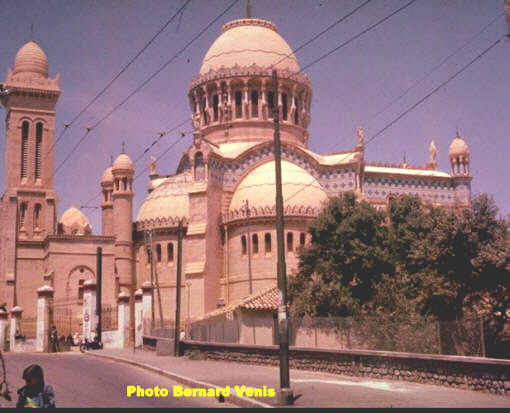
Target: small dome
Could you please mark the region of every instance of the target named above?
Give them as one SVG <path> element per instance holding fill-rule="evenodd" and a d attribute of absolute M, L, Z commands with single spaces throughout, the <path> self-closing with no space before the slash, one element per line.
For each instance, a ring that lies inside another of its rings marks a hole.
<path fill-rule="evenodd" d="M 116 160 L 114 162 L 112 167 L 112 171 L 117 170 L 130 170 L 134 171 L 134 167 L 132 162 L 129 156 L 124 153 L 122 153 L 122 154 L 118 156 Z"/>
<path fill-rule="evenodd" d="M 40 75 L 44 77 L 48 77 L 48 62 L 47 57 L 43 50 L 33 41 L 30 41 L 22 46 L 17 53 L 15 58 L 13 74 L 28 72 Z"/>
<path fill-rule="evenodd" d="M 113 183 L 114 179 L 112 172 L 112 167 L 108 167 L 104 172 L 102 176 L 101 183 L 102 184 Z"/>
<path fill-rule="evenodd" d="M 271 22 L 259 19 L 240 19 L 225 24 L 222 29 L 222 33 L 211 46 L 204 59 L 199 74 L 205 74 L 212 70 L 217 70 L 221 68 L 231 68 L 237 65 L 242 67 L 246 67 L 255 64 L 262 67 L 269 67 L 278 62 L 276 68 L 280 70 L 288 70 L 292 72 L 299 72 L 299 65 L 291 49 L 284 39 L 277 33 L 276 26 Z"/>
<path fill-rule="evenodd" d="M 309 207 L 320 210 L 323 206 L 323 202 L 328 198 L 320 183 L 304 169 L 288 161 L 281 160 L 282 174 L 282 188 L 284 204 L 284 208 L 288 206 Z M 232 211 L 245 209 L 245 203 L 248 199 L 250 208 L 273 208 L 275 204 L 276 191 L 275 190 L 275 162 L 271 161 L 257 167 L 246 176 L 237 187 L 233 196 L 229 209 Z"/>
<path fill-rule="evenodd" d="M 89 221 L 85 215 L 78 209 L 73 206 L 66 210 L 59 221 L 63 227 L 64 234 L 71 235 L 89 235 L 93 232 Z"/>
<path fill-rule="evenodd" d="M 453 140 L 450 146 L 449 151 L 449 155 L 452 156 L 468 156 L 469 154 L 469 150 L 467 145 L 465 141 L 460 137 L 458 132 L 456 136 Z"/>
<path fill-rule="evenodd" d="M 151 192 L 142 205 L 138 213 L 137 222 L 154 220 L 153 221 L 159 220 L 161 222 L 160 227 L 177 225 L 178 220 L 183 218 L 186 219 L 189 217 L 189 202 L 188 191 L 191 183 L 166 181 L 161 183 Z"/>

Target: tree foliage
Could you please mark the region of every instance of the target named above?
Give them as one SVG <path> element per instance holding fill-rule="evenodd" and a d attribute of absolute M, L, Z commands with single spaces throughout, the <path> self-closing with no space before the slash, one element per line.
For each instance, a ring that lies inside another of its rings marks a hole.
<path fill-rule="evenodd" d="M 297 274 L 289 281 L 289 299 L 291 314 L 295 316 L 345 316 L 376 312 L 394 315 L 419 314 L 446 321 L 457 320 L 467 312 L 484 313 L 489 325 L 489 330 L 496 338 L 501 332 L 510 312 L 510 248 L 507 240 L 508 222 L 498 217 L 498 210 L 492 198 L 484 194 L 473 197 L 470 207 L 441 208 L 422 203 L 417 197 L 403 196 L 391 198 L 385 212 L 378 211 L 365 201 L 357 202 L 353 193 L 349 193 L 337 198 L 331 199 L 316 221 L 310 225 L 311 243 L 300 252 Z"/>

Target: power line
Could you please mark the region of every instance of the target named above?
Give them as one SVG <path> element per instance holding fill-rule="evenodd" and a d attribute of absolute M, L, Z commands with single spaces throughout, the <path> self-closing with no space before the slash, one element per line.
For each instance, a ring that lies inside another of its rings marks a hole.
<path fill-rule="evenodd" d="M 299 46 L 299 47 L 295 49 L 289 54 L 285 56 L 277 62 L 271 65 L 270 68 L 274 68 L 280 63 L 289 57 L 305 47 L 326 33 L 334 27 L 345 20 L 350 17 L 373 0 L 367 0 L 359 6 L 346 15 L 345 15 L 330 25 L 322 31 L 314 36 L 303 44 Z"/>
<path fill-rule="evenodd" d="M 216 17 L 207 25 L 182 48 L 175 54 L 155 72 L 151 75 L 124 99 L 119 103 L 104 116 L 92 126 L 87 128 L 86 132 L 72 149 L 70 152 L 59 165 L 56 169 L 54 175 L 55 175 L 71 156 L 82 142 L 86 139 L 90 131 L 95 129 L 103 122 L 108 119 L 111 115 L 121 107 L 133 96 L 137 93 L 151 81 L 155 77 L 160 73 L 192 44 L 200 37 L 218 20 L 222 17 L 240 1 L 238 0 L 234 0 L 225 10 Z"/>
<path fill-rule="evenodd" d="M 50 152 L 63 136 L 65 133 L 74 122 L 80 118 L 83 113 L 103 95 L 106 91 L 131 65 L 152 43 L 168 26 L 177 16 L 181 16 L 187 6 L 192 0 L 186 0 L 185 4 L 169 19 L 141 49 L 115 76 L 112 80 L 107 83 L 101 91 L 97 93 L 91 101 L 68 123 L 66 123 L 64 128 L 48 152 Z"/>
<path fill-rule="evenodd" d="M 299 73 L 310 67 L 315 64 L 324 59 L 348 44 L 360 37 L 364 34 L 378 26 L 398 13 L 413 4 L 417 0 L 412 0 L 406 4 L 387 16 L 382 19 L 371 25 L 361 32 L 342 43 L 333 49 L 322 55 L 301 69 L 298 73 Z"/>
<path fill-rule="evenodd" d="M 431 96 L 445 86 L 463 72 L 469 67 L 473 64 L 480 59 L 492 49 L 505 37 L 503 36 L 494 42 L 480 53 L 473 59 L 456 72 L 426 95 L 413 105 L 403 112 L 397 117 L 376 133 L 368 139 L 365 145 L 366 146 L 376 139 L 379 136 L 401 119 L 421 104 Z M 290 200 L 307 187 L 312 185 L 310 183 L 303 187 L 288 198 L 284 201 L 286 202 Z M 339 161 L 340 162 L 345 159 L 351 154 L 347 154 L 344 158 Z"/>
<path fill-rule="evenodd" d="M 489 27 L 502 17 L 503 17 L 504 13 L 502 13 L 492 20 L 473 36 L 469 39 L 461 46 L 452 53 L 443 59 L 435 66 L 428 72 L 416 82 L 408 88 L 401 94 L 390 102 L 380 110 L 369 118 L 368 123 L 383 113 L 396 102 L 406 95 L 413 89 L 419 85 L 434 72 L 441 67 L 445 63 L 457 54 L 463 49 L 467 46 L 478 37 Z"/>

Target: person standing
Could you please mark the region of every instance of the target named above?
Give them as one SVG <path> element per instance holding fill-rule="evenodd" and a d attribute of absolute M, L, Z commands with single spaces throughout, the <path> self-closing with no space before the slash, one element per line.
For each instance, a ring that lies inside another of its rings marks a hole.
<path fill-rule="evenodd" d="M 50 339 L 52 347 L 52 352 L 57 352 L 59 351 L 58 334 L 55 324 L 54 326 L 53 324 L 50 336 Z"/>
<path fill-rule="evenodd" d="M 24 370 L 22 379 L 23 378 L 27 384 L 18 390 L 18 400 L 15 408 L 23 408 L 27 407 L 34 408 L 56 408 L 55 393 L 51 385 L 45 384 L 43 370 L 39 365 L 34 364 L 29 366 Z"/>

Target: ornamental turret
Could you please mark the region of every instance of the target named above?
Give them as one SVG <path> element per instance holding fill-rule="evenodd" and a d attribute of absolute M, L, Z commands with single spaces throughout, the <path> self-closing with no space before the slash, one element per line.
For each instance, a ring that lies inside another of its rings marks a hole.
<path fill-rule="evenodd" d="M 451 164 L 452 175 L 457 176 L 469 176 L 470 174 L 469 166 L 470 162 L 470 155 L 468 147 L 465 141 L 460 137 L 458 131 L 456 136 L 453 140 L 450 146 L 449 151 L 449 156 Z"/>

